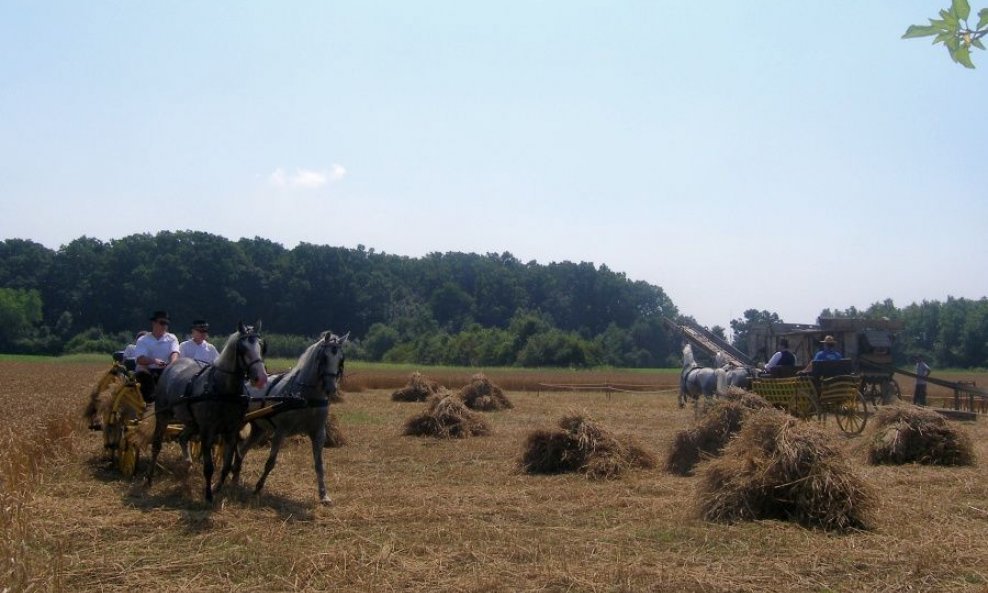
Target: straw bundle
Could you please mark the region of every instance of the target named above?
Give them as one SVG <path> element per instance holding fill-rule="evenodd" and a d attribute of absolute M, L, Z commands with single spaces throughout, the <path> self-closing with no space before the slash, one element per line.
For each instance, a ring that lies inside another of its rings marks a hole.
<path fill-rule="evenodd" d="M 756 410 L 770 408 L 770 404 L 758 395 L 749 393 L 739 388 L 731 388 L 728 394 L 713 405 L 697 422 L 692 428 L 680 431 L 676 435 L 665 464 L 666 471 L 678 475 L 685 476 L 692 475 L 697 464 L 702 460 L 718 456 L 734 434 L 740 430 L 746 416 Z"/>
<path fill-rule="evenodd" d="M 335 413 L 331 413 L 327 415 L 326 428 L 326 439 L 324 445 L 325 448 L 338 448 L 346 445 L 348 441 L 342 433 L 340 426 L 339 419 Z"/>
<path fill-rule="evenodd" d="M 483 373 L 474 374 L 470 382 L 459 391 L 459 397 L 469 409 L 484 411 L 494 411 L 513 408 L 512 402 L 506 397 L 501 388 L 488 379 Z"/>
<path fill-rule="evenodd" d="M 464 438 L 472 436 L 482 436 L 490 434 L 491 429 L 487 422 L 478 414 L 470 410 L 457 397 L 450 395 L 431 398 L 425 411 L 407 420 L 405 424 L 403 434 L 414 436 L 432 436 L 438 438 Z"/>
<path fill-rule="evenodd" d="M 393 392 L 391 397 L 393 401 L 408 402 L 414 402 L 425 401 L 432 396 L 438 395 L 446 390 L 435 381 L 428 379 L 418 372 L 413 372 L 410 377 L 406 386 Z"/>
<path fill-rule="evenodd" d="M 531 474 L 552 474 L 574 472 L 582 473 L 591 479 L 605 479 L 616 478 L 631 468 L 653 468 L 656 464 L 656 458 L 632 439 L 616 437 L 589 417 L 574 414 L 563 418 L 558 422 L 559 430 L 536 430 L 528 435 L 519 464 L 521 471 Z"/>
<path fill-rule="evenodd" d="M 913 463 L 952 466 L 974 464 L 974 452 L 972 440 L 965 432 L 947 422 L 943 416 L 929 409 L 917 406 L 904 405 L 884 407 L 876 414 L 876 426 L 871 438 L 868 456 L 870 464 L 900 464 Z"/>
<path fill-rule="evenodd" d="M 738 434 L 725 449 L 722 457 L 713 461 L 704 469 L 697 493 L 697 512 L 705 520 L 724 522 L 769 519 L 791 521 L 807 526 L 839 531 L 864 528 L 875 499 L 870 487 L 853 472 L 849 462 L 820 428 L 804 423 L 776 410 L 764 410 L 751 415 Z"/>

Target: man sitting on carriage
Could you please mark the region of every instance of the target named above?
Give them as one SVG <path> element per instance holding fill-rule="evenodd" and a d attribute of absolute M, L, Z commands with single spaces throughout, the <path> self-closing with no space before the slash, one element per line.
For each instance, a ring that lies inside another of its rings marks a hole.
<path fill-rule="evenodd" d="M 783 374 L 787 371 L 783 370 L 787 368 L 790 375 L 795 372 L 796 359 L 793 353 L 789 349 L 789 343 L 787 338 L 780 338 L 780 350 L 776 352 L 764 366 L 764 370 L 768 373 L 773 375 L 778 374 Z"/>
<path fill-rule="evenodd" d="M 808 374 L 812 373 L 814 362 L 821 361 L 841 361 L 843 357 L 841 353 L 836 348 L 837 341 L 832 335 L 828 335 L 820 343 L 823 345 L 810 362 L 800 374 Z"/>
<path fill-rule="evenodd" d="M 135 349 L 137 368 L 135 376 L 140 385 L 142 396 L 146 402 L 152 400 L 155 383 L 165 367 L 179 357 L 179 343 L 175 335 L 167 331 L 170 323 L 167 312 L 159 310 L 154 312 L 150 318 L 152 325 L 151 331 L 143 336 L 137 341 Z"/>

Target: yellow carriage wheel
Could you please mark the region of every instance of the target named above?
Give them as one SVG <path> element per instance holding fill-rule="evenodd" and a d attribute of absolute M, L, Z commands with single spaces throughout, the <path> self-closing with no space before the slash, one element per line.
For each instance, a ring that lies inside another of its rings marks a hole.
<path fill-rule="evenodd" d="M 862 394 L 859 391 L 856 396 L 841 403 L 833 412 L 837 421 L 839 428 L 844 432 L 850 434 L 858 434 L 862 432 L 867 422 L 868 416 L 868 411 L 867 404 Z"/>

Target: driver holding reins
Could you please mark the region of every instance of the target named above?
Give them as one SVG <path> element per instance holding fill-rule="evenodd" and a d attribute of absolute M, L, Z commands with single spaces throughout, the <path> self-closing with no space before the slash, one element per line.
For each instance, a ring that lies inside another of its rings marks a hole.
<path fill-rule="evenodd" d="M 159 310 L 154 312 L 150 318 L 152 325 L 151 331 L 143 336 L 137 341 L 135 350 L 137 366 L 135 376 L 139 383 L 143 399 L 147 402 L 151 401 L 155 384 L 163 369 L 179 357 L 179 343 L 177 337 L 168 331 L 170 321 L 167 312 Z"/>

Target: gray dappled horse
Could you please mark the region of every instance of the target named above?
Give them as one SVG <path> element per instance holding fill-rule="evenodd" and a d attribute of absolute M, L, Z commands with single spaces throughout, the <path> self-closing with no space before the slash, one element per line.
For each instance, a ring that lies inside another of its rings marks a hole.
<path fill-rule="evenodd" d="M 716 366 L 724 371 L 724 378 L 722 390 L 731 387 L 737 387 L 743 389 L 750 389 L 753 371 L 750 367 L 744 366 L 738 366 L 730 361 L 722 352 L 717 352 L 715 359 Z"/>
<path fill-rule="evenodd" d="M 252 399 L 270 399 L 278 402 L 271 414 L 251 421 L 249 437 L 239 445 L 233 468 L 233 480 L 238 482 L 243 458 L 249 449 L 260 442 L 266 435 L 271 435 L 271 449 L 262 474 L 255 487 L 255 493 L 259 493 L 276 462 L 279 451 L 286 437 L 298 434 L 307 434 L 311 444 L 319 497 L 322 504 L 332 504 L 325 485 L 323 458 L 329 401 L 337 392 L 344 368 L 343 346 L 348 342 L 349 333 L 341 337 L 327 331 L 301 355 L 295 366 L 285 374 L 270 376 L 267 389 L 248 389 Z"/>
<path fill-rule="evenodd" d="M 241 322 L 236 332 L 230 335 L 214 363 L 210 365 L 188 358 L 179 358 L 165 369 L 158 381 L 154 392 L 155 428 L 152 440 L 152 455 L 145 483 L 150 486 L 164 435 L 169 423 L 176 422 L 184 425 L 178 438 L 186 464 L 192 465 L 187 442 L 197 433 L 200 444 L 205 483 L 204 494 L 206 500 L 212 502 L 213 444 L 224 442 L 224 459 L 219 482 L 216 489 L 220 489 L 232 466 L 237 434 L 242 427 L 246 406 L 244 391 L 245 378 L 260 388 L 267 384 L 267 375 L 262 356 L 262 341 L 254 327 L 246 326 Z"/>
<path fill-rule="evenodd" d="M 699 399 L 702 394 L 705 404 L 710 404 L 715 396 L 724 390 L 725 372 L 721 368 L 700 367 L 694 357 L 691 345 L 687 343 L 683 349 L 683 367 L 681 373 L 679 401 L 679 407 L 684 407 L 689 396 L 693 399 L 695 408 L 699 410 Z"/>

